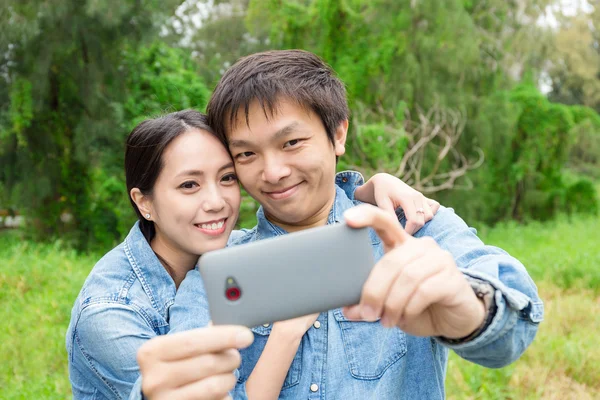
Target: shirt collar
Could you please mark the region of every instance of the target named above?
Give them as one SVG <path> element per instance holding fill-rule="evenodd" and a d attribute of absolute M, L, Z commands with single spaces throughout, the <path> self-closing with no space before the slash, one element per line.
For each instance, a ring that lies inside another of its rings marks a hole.
<path fill-rule="evenodd" d="M 168 307 L 175 296 L 176 290 L 174 281 L 160 262 L 139 227 L 139 221 L 134 224 L 125 240 L 125 252 L 131 265 L 145 292 L 148 296 L 154 307 L 158 310 L 166 312 L 163 308 Z"/>

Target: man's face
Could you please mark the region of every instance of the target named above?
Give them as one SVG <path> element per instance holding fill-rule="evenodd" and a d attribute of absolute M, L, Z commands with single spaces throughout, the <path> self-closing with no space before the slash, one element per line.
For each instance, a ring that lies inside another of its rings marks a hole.
<path fill-rule="evenodd" d="M 321 119 L 313 112 L 302 107 L 295 102 L 284 99 L 278 103 L 277 112 L 268 118 L 259 103 L 255 101 L 250 105 L 247 125 L 244 110 L 240 110 L 236 123 L 227 129 L 227 137 L 239 180 L 249 194 L 263 206 L 269 220 L 290 230 L 296 230 L 325 223 L 335 197 L 335 182 L 336 156 L 343 155 L 347 129 L 347 121 L 342 121 L 336 131 L 333 145 L 329 139 Z"/>

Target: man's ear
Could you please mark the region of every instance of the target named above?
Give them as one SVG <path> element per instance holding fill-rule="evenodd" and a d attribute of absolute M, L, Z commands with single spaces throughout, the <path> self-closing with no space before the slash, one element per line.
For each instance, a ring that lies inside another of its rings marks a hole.
<path fill-rule="evenodd" d="M 334 134 L 334 148 L 336 156 L 342 156 L 345 152 L 345 146 L 347 134 L 349 123 L 348 119 L 344 120 L 338 125 Z"/>
<path fill-rule="evenodd" d="M 153 214 L 152 202 L 149 196 L 145 195 L 137 188 L 132 188 L 130 192 L 130 196 L 131 198 L 138 208 L 138 209 L 143 216 L 149 215 L 152 216 Z"/>

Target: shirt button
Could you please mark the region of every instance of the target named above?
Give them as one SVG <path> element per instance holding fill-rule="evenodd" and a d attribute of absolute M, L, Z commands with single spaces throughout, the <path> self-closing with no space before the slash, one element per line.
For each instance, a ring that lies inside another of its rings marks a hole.
<path fill-rule="evenodd" d="M 319 321 L 315 321 L 313 325 L 315 327 L 313 328 L 319 329 L 321 327 L 321 323 Z"/>
<path fill-rule="evenodd" d="M 320 387 L 316 384 L 313 384 L 310 386 L 310 390 L 313 392 L 317 392 L 319 388 Z"/>
<path fill-rule="evenodd" d="M 268 323 L 264 324 L 263 323 L 263 327 L 267 328 L 271 325 Z"/>
<path fill-rule="evenodd" d="M 343 177 L 342 180 L 342 182 L 347 183 L 348 182 L 348 178 L 347 177 Z"/>

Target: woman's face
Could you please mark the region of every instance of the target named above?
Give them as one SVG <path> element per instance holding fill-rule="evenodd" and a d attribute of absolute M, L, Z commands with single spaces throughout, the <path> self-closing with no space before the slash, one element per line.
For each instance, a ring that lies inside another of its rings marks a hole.
<path fill-rule="evenodd" d="M 149 203 L 152 220 L 155 224 L 156 232 L 155 240 L 162 241 L 161 245 L 169 247 L 173 251 L 194 255 L 200 255 L 208 251 L 224 248 L 238 218 L 240 203 L 240 192 L 232 161 L 224 146 L 211 134 L 205 131 L 194 129 L 179 136 L 170 143 L 163 154 L 163 168 L 155 184 Z"/>

